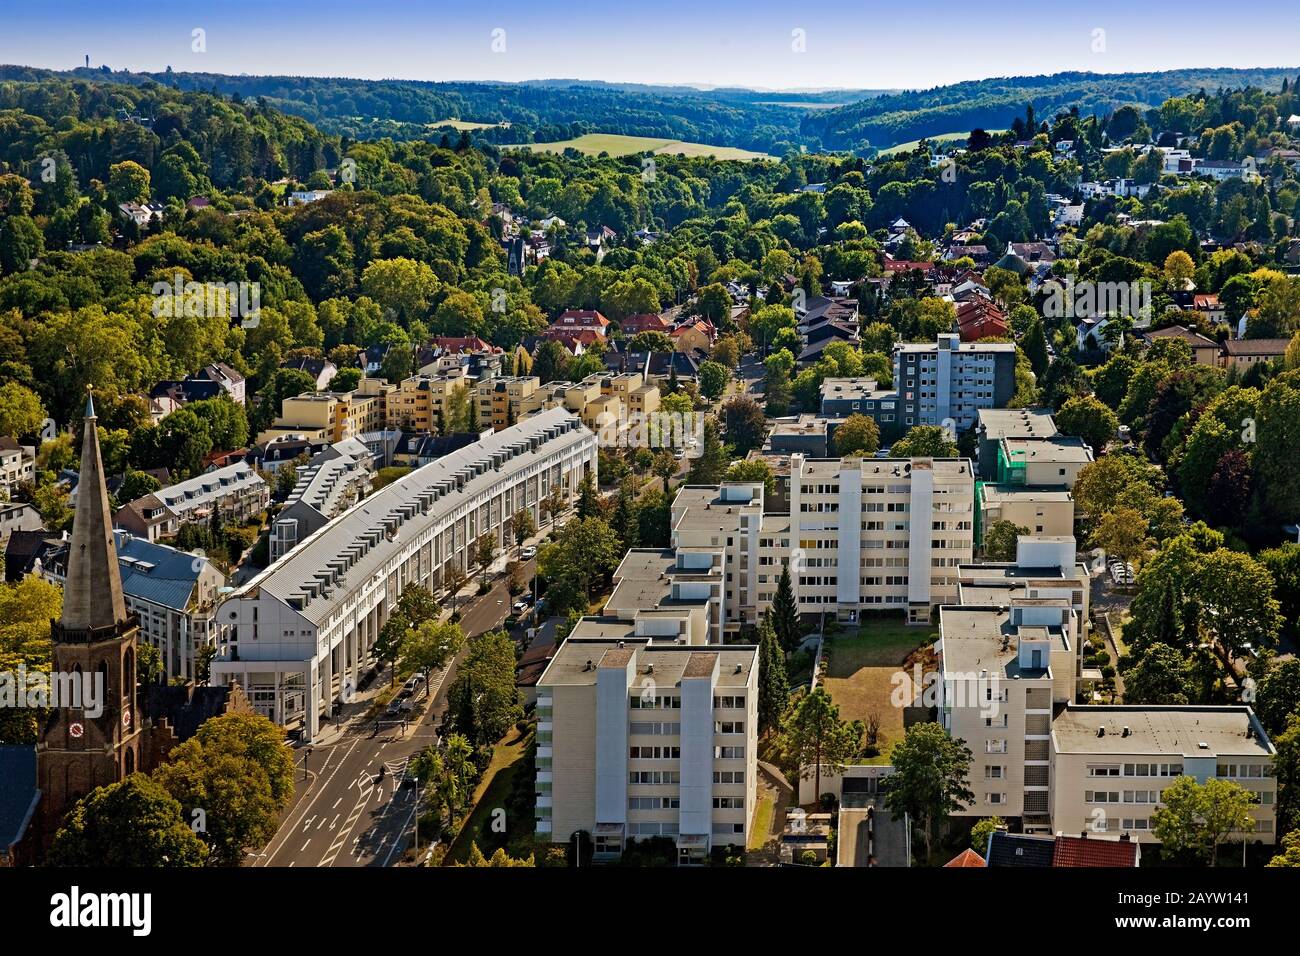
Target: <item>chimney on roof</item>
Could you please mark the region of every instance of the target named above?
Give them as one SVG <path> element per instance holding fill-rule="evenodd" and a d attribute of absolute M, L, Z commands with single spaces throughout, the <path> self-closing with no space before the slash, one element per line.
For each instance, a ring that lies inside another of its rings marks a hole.
<path fill-rule="evenodd" d="M 1104 726 L 1099 726 L 1097 730 L 1097 738 L 1105 737 L 1106 731 Z"/>

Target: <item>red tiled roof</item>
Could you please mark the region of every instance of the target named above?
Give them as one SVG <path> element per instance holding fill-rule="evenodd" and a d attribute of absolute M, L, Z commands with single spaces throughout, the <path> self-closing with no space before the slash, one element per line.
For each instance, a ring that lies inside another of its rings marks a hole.
<path fill-rule="evenodd" d="M 474 336 L 467 337 L 435 337 L 431 343 L 449 353 L 472 352 L 500 352 L 499 348 L 492 346 L 480 337 Z"/>
<path fill-rule="evenodd" d="M 551 326 L 556 326 L 604 328 L 610 324 L 609 320 L 596 310 L 565 310 Z"/>
<path fill-rule="evenodd" d="M 1137 842 L 1130 840 L 1115 840 L 1057 835 L 1052 862 L 1052 867 L 1114 867 L 1131 868 L 1137 866 Z"/>
<path fill-rule="evenodd" d="M 933 262 L 913 261 L 886 257 L 884 264 L 884 268 L 886 272 L 898 272 L 916 269 L 926 272 L 930 271 L 933 267 Z"/>
<path fill-rule="evenodd" d="M 667 332 L 670 326 L 660 315 L 651 313 L 629 315 L 620 323 L 620 327 L 625 335 L 633 335 L 643 331 L 658 331 Z"/>
<path fill-rule="evenodd" d="M 977 853 L 972 849 L 968 848 L 956 857 L 944 865 L 944 868 L 962 868 L 977 867 L 982 868 L 986 866 L 985 860 Z"/>

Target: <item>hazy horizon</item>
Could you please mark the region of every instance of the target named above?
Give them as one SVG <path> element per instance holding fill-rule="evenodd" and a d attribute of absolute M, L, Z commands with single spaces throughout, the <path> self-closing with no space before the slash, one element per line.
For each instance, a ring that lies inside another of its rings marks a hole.
<path fill-rule="evenodd" d="M 1009 0 L 995 9 L 975 12 L 950 0 L 931 0 L 900 7 L 860 0 L 831 0 L 803 10 L 764 0 L 704 7 L 678 0 L 617 10 L 585 0 L 566 3 L 501 1 L 489 11 L 439 1 L 415 6 L 383 0 L 362 5 L 338 0 L 276 6 L 235 0 L 222 4 L 145 0 L 127 7 L 73 0 L 60 4 L 57 25 L 39 4 L 10 10 L 0 42 L 0 62 L 64 70 L 89 64 L 139 72 L 197 72 L 443 82 L 526 82 L 552 79 L 805 93 L 830 90 L 923 89 L 968 80 L 1082 71 L 1107 74 L 1195 68 L 1266 68 L 1296 60 L 1293 38 L 1300 27 L 1300 5 L 1267 4 L 1251 7 L 1249 17 L 1226 16 L 1207 0 L 1191 0 L 1176 9 L 1133 9 L 1134 4 L 1100 0 L 1087 10 L 1045 10 L 1022 0 Z"/>

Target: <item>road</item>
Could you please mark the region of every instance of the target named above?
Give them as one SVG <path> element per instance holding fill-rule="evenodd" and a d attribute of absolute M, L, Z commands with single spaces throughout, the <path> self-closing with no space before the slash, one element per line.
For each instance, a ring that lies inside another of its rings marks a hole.
<path fill-rule="evenodd" d="M 446 710 L 447 693 L 464 650 L 446 669 L 432 676 L 429 698 L 420 719 L 404 731 L 398 726 L 375 730 L 375 722 L 354 714 L 335 742 L 298 751 L 300 769 L 305 762 L 310 785 L 263 852 L 249 855 L 251 865 L 283 867 L 383 867 L 399 862 L 414 833 L 415 789 L 406 779 L 409 758 L 437 742 L 436 728 Z M 509 611 L 511 601 L 505 579 L 500 579 L 488 594 L 461 602 L 462 626 L 468 636 L 499 628 Z"/>

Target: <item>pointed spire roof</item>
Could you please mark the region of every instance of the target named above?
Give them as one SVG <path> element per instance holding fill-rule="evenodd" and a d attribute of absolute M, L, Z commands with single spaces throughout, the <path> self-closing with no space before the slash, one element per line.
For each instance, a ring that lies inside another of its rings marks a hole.
<path fill-rule="evenodd" d="M 76 506 L 68 555 L 61 624 L 68 631 L 111 627 L 124 621 L 127 617 L 117 557 L 112 535 L 112 520 L 101 455 L 93 400 L 88 391 Z"/>

